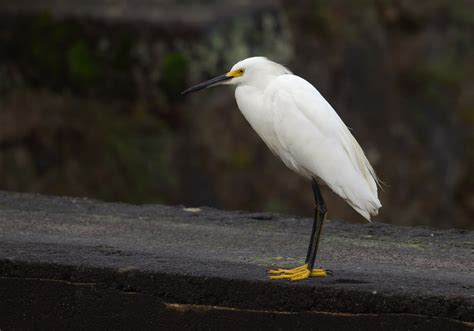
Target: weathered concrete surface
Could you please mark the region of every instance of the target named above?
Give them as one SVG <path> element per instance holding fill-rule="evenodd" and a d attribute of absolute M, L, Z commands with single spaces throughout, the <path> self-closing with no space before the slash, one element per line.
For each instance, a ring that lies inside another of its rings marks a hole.
<path fill-rule="evenodd" d="M 295 266 L 303 261 L 311 225 L 310 220 L 261 213 L 227 212 L 204 208 L 199 211 L 155 205 L 137 206 L 78 199 L 0 192 L 0 330 L 22 328 L 123 328 L 142 327 L 245 328 L 335 328 L 350 325 L 354 329 L 472 329 L 474 320 L 474 233 L 462 230 L 441 231 L 435 229 L 400 227 L 378 224 L 351 225 L 330 221 L 326 223 L 321 244 L 319 264 L 334 271 L 335 276 L 294 283 L 283 281 L 268 281 L 265 270 L 273 266 Z"/>

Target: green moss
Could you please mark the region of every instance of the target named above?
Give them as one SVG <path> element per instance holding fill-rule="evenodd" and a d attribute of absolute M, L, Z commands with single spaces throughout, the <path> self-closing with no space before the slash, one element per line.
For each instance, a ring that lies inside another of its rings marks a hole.
<path fill-rule="evenodd" d="M 18 149 L 19 150 L 5 151 L 0 159 L 0 169 L 4 169 L 4 174 L 8 174 L 8 181 L 14 183 L 12 189 L 21 190 L 28 189 L 30 184 L 35 178 L 37 175 L 34 165 L 28 154 L 26 150 Z"/>
<path fill-rule="evenodd" d="M 0 181 L 5 183 L 5 189 L 20 190 L 36 190 L 55 194 L 76 195 L 83 195 L 101 199 L 134 202 L 168 202 L 173 196 L 177 186 L 176 167 L 172 166 L 173 151 L 175 147 L 173 134 L 159 117 L 151 114 L 147 109 L 151 106 L 144 101 L 137 102 L 138 106 L 108 99 L 107 101 L 60 95 L 47 92 L 24 92 L 8 100 L 7 109 L 17 109 L 12 107 L 27 107 L 28 111 L 19 108 L 20 115 L 13 117 L 15 124 L 23 116 L 27 116 L 32 112 L 38 115 L 35 121 L 28 124 L 34 126 L 22 129 L 21 133 L 14 138 L 16 143 L 0 153 Z M 35 149 L 29 148 L 28 142 L 23 140 L 24 130 L 28 130 L 30 137 L 40 133 L 35 139 Z M 145 111 L 136 113 L 130 109 L 143 107 Z M 13 104 L 18 100 L 26 100 L 18 105 Z"/>
<path fill-rule="evenodd" d="M 312 5 L 312 18 L 311 23 L 313 24 L 313 28 L 321 34 L 325 35 L 329 34 L 330 30 L 329 24 L 330 20 L 330 0 L 313 0 Z"/>
<path fill-rule="evenodd" d="M 173 100 L 179 97 L 180 93 L 185 87 L 185 81 L 188 64 L 188 61 L 184 55 L 180 53 L 176 52 L 172 52 L 165 55 L 161 63 L 162 77 L 161 82 L 161 86 L 169 99 Z"/>
<path fill-rule="evenodd" d="M 98 196 L 110 198 L 114 196 L 118 199 L 133 202 L 147 202 L 162 203 L 167 201 L 163 198 L 162 192 L 168 192 L 175 185 L 173 172 L 168 164 L 168 143 L 166 138 L 169 134 L 162 123 L 155 117 L 145 115 L 131 118 L 129 114 L 119 114 L 102 109 L 101 111 L 91 111 L 80 117 L 84 120 L 86 118 L 94 123 L 92 139 L 88 144 L 92 144 L 96 147 L 89 149 L 97 151 L 94 156 L 88 155 L 84 157 L 88 160 L 94 160 L 95 166 L 98 172 L 92 175 L 94 183 L 101 178 L 112 185 L 96 187 Z M 106 170 L 106 175 L 102 172 Z"/>
<path fill-rule="evenodd" d="M 411 241 L 406 242 L 401 242 L 399 243 L 399 247 L 406 248 L 413 248 L 419 250 L 421 250 L 426 249 L 426 245 L 421 242 L 417 241 Z"/>
<path fill-rule="evenodd" d="M 31 59 L 28 59 L 51 78 L 60 81 L 68 79 L 73 83 L 78 84 L 89 83 L 96 80 L 102 76 L 102 67 L 97 58 L 90 41 L 85 39 L 77 23 L 69 21 L 61 21 L 53 19 L 48 13 L 42 13 L 33 19 L 29 28 L 29 35 L 25 35 L 26 40 L 30 40 L 30 51 L 25 53 L 30 55 Z M 124 52 L 121 48 L 118 53 L 118 59 Z"/>
<path fill-rule="evenodd" d="M 451 18 L 457 22 L 466 24 L 470 25 L 474 25 L 474 16 L 472 10 L 472 4 L 468 1 L 446 1 L 447 11 Z"/>
<path fill-rule="evenodd" d="M 34 63 L 52 72 L 52 74 L 60 74 L 64 63 L 64 50 L 66 47 L 73 34 L 73 30 L 70 25 L 58 22 L 54 22 L 48 13 L 41 14 L 32 21 L 31 30 L 31 53 Z"/>
<path fill-rule="evenodd" d="M 240 149 L 233 155 L 232 160 L 231 162 L 233 167 L 237 169 L 243 169 L 247 168 L 250 164 L 250 156 L 246 150 L 244 149 Z"/>
<path fill-rule="evenodd" d="M 112 50 L 112 63 L 115 68 L 122 69 L 126 68 L 130 63 L 130 53 L 132 46 L 132 41 L 130 36 L 126 33 L 122 33 L 113 41 Z"/>
<path fill-rule="evenodd" d="M 69 74 L 73 81 L 85 82 L 89 82 L 97 79 L 101 74 L 100 67 L 91 50 L 89 45 L 84 41 L 80 40 L 82 41 L 78 41 L 71 46 L 67 52 L 67 62 L 68 70 Z"/>
<path fill-rule="evenodd" d="M 446 59 L 441 59 L 441 60 L 430 62 L 424 65 L 420 66 L 416 72 L 419 79 L 424 82 L 430 84 L 435 84 L 442 85 L 446 87 L 451 87 L 455 88 L 459 86 L 459 84 L 463 82 L 464 78 L 464 71 L 460 70 L 460 68 L 456 66 L 452 60 Z"/>
<path fill-rule="evenodd" d="M 269 211 L 269 212 L 282 213 L 287 213 L 290 209 L 287 203 L 284 201 L 280 199 L 270 199 L 270 200 L 266 202 L 265 207 L 262 209 Z"/>
<path fill-rule="evenodd" d="M 462 115 L 470 126 L 474 127 L 474 106 L 470 107 L 461 108 L 460 110 Z"/>

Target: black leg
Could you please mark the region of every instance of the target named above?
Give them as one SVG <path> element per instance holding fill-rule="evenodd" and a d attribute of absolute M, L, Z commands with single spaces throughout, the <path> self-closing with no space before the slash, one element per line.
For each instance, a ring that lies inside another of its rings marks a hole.
<path fill-rule="evenodd" d="M 313 249 L 315 236 L 318 225 L 319 209 L 319 198 L 321 195 L 317 182 L 313 179 L 312 182 L 312 187 L 315 201 L 314 218 L 312 229 L 306 257 L 305 262 L 307 264 L 309 263 Z"/>
<path fill-rule="evenodd" d="M 318 220 L 318 203 L 316 200 L 315 202 L 314 219 L 309 243 L 306 257 L 305 262 L 305 264 L 309 264 L 309 263 L 313 249 L 313 243 L 316 232 Z M 314 192 L 314 179 L 312 183 L 313 189 Z M 315 201 L 316 199 L 316 194 L 315 196 Z"/>
<path fill-rule="evenodd" d="M 319 242 L 322 226 L 326 216 L 327 210 L 319 186 L 314 178 L 312 181 L 312 186 L 315 199 L 315 207 L 314 220 L 312 229 L 311 236 L 306 259 L 306 263 L 308 264 L 308 269 L 311 270 L 313 269 L 317 253 Z"/>
<path fill-rule="evenodd" d="M 269 270 L 269 274 L 273 274 L 270 279 L 289 279 L 293 281 L 306 279 L 310 277 L 324 277 L 329 273 L 322 269 L 317 271 L 313 269 L 317 253 L 322 226 L 326 216 L 326 207 L 319 187 L 316 181 L 312 180 L 312 186 L 315 199 L 315 210 L 314 219 L 305 265 L 290 269 L 281 269 Z"/>

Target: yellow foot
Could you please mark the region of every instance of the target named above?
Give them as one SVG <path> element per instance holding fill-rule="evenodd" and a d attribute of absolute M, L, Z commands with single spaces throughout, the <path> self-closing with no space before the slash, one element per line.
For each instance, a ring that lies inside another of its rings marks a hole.
<path fill-rule="evenodd" d="M 267 272 L 270 274 L 292 274 L 303 271 L 307 269 L 308 264 L 304 264 L 304 265 L 291 269 L 272 269 Z"/>
<path fill-rule="evenodd" d="M 322 269 L 314 269 L 311 271 L 306 268 L 304 269 L 296 272 L 290 273 L 280 273 L 279 275 L 271 276 L 270 275 L 270 279 L 274 280 L 279 279 L 288 279 L 292 281 L 303 280 L 312 277 L 323 277 L 327 276 L 327 274 L 326 270 Z M 291 269 L 289 270 L 293 270 L 295 269 Z"/>

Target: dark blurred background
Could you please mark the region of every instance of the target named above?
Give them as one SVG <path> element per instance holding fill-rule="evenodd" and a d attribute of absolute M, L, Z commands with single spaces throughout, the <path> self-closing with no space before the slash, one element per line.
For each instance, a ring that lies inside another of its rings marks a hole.
<path fill-rule="evenodd" d="M 313 200 L 309 183 L 291 172 L 266 148 L 238 111 L 231 88 L 219 87 L 186 97 L 178 95 L 185 87 L 227 71 L 234 62 L 249 56 L 263 55 L 282 63 L 314 84 L 335 108 L 359 141 L 381 178 L 388 184 L 380 195 L 383 207 L 377 221 L 399 224 L 429 225 L 439 227 L 474 228 L 474 0 L 435 0 L 427 1 L 373 0 L 250 1 L 244 0 L 195 1 L 184 0 L 18 0 L 0 2 L 0 189 L 88 197 L 112 201 L 216 206 L 220 208 L 279 212 L 308 216 L 312 214 Z M 330 218 L 361 222 L 361 218 L 338 197 L 326 190 Z"/>

